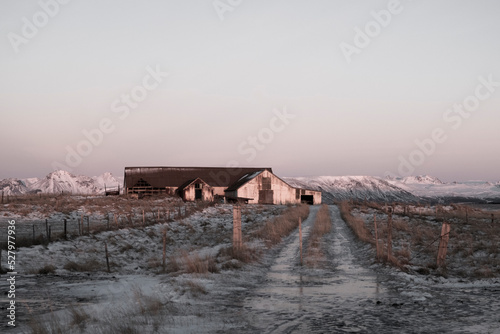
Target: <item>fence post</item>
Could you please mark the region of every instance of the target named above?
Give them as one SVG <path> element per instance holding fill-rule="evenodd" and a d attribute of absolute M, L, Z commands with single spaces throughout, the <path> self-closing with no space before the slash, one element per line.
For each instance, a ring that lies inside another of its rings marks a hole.
<path fill-rule="evenodd" d="M 166 268 L 166 229 L 164 229 L 163 232 L 163 257 L 162 262 L 163 272 L 165 272 Z"/>
<path fill-rule="evenodd" d="M 79 231 L 80 235 L 83 235 L 83 221 L 84 211 L 82 211 L 81 216 L 79 228 Z"/>
<path fill-rule="evenodd" d="M 46 218 L 45 220 L 46 230 L 46 235 L 48 239 L 49 231 L 48 225 L 48 221 Z"/>
<path fill-rule="evenodd" d="M 105 248 L 106 263 L 107 265 L 107 272 L 110 273 L 110 268 L 109 261 L 108 250 L 106 241 L 104 242 Z"/>
<path fill-rule="evenodd" d="M 51 227 L 49 224 L 48 229 L 48 241 L 50 244 L 51 240 Z"/>
<path fill-rule="evenodd" d="M 67 221 L 68 220 L 64 219 L 64 238 L 67 239 Z"/>
<path fill-rule="evenodd" d="M 387 234 L 388 232 L 387 239 L 387 261 L 391 261 L 390 260 L 392 257 L 392 207 L 389 207 L 388 210 L 388 229 Z"/>
<path fill-rule="evenodd" d="M 241 207 L 237 202 L 233 207 L 233 250 L 239 250 L 241 247 L 242 243 L 241 236 L 242 238 L 241 231 Z"/>
<path fill-rule="evenodd" d="M 376 256 L 377 260 L 379 260 L 380 254 L 378 240 L 378 234 L 377 225 L 376 216 L 374 213 L 374 230 L 375 234 L 376 250 Z"/>
<path fill-rule="evenodd" d="M 302 242 L 302 220 L 300 216 L 299 219 L 299 240 L 300 258 L 300 264 L 302 267 L 303 261 Z"/>
<path fill-rule="evenodd" d="M 440 237 L 440 241 L 438 249 L 437 264 L 438 266 L 442 266 L 445 264 L 445 260 L 446 256 L 448 243 L 449 239 L 449 235 L 451 228 L 450 224 L 446 222 L 444 222 L 442 226 L 441 234 Z"/>

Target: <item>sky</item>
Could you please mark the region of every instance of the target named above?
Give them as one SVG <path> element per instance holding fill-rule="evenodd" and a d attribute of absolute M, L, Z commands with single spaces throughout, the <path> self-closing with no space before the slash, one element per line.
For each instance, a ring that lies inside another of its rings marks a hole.
<path fill-rule="evenodd" d="M 26 1 L 0 0 L 0 153 L 1 157 L 0 178 L 42 177 L 58 168 L 90 176 L 110 172 L 121 177 L 125 166 L 271 166 L 278 176 L 360 175 L 386 176 L 433 175 L 444 181 L 500 180 L 500 42 L 499 2 L 495 0 L 389 1 L 367 0 L 174 0 L 137 1 L 54 0 Z"/>

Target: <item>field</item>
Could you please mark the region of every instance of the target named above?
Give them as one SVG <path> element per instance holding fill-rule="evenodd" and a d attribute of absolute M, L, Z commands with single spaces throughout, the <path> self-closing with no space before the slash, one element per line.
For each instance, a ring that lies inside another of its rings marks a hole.
<path fill-rule="evenodd" d="M 136 200 L 119 197 L 72 196 L 33 196 L 13 199 L 1 207 L 0 240 L 6 240 L 8 220 L 15 220 L 17 241 L 21 243 L 16 250 L 16 327 L 8 326 L 6 320 L 0 324 L 3 333 L 302 333 L 348 331 L 397 333 L 417 330 L 414 326 L 425 319 L 427 325 L 420 325 L 419 330 L 449 332 L 459 329 L 472 332 L 492 332 L 499 322 L 500 301 L 494 297 L 499 285 L 497 211 L 462 206 L 426 207 L 392 205 L 392 255 L 387 257 L 388 207 L 372 203 L 341 203 L 337 206 L 278 206 L 242 205 L 243 246 L 233 249 L 233 204 L 185 203 L 173 198 Z M 436 259 L 441 227 L 444 220 L 452 223 L 445 265 L 437 266 Z M 0 291 L 8 291 L 9 285 L 2 274 Z M 6 268 L 7 258 L 4 244 L 1 264 Z M 378 253 L 375 240 L 374 218 L 377 222 Z M 0 300 L 0 304 L 9 305 L 6 293 Z"/>
<path fill-rule="evenodd" d="M 381 261 L 387 261 L 409 272 L 465 278 L 485 278 L 500 277 L 500 212 L 495 205 L 488 207 L 477 208 L 465 205 L 433 206 L 422 206 L 395 204 L 390 206 L 386 206 L 370 203 L 351 204 L 343 201 L 340 205 L 344 219 L 360 231 L 360 239 L 371 244 L 375 245 L 375 222 L 377 226 L 377 232 L 379 252 L 377 258 Z M 450 229 L 445 262 L 438 266 L 437 261 L 438 249 L 441 238 L 441 231 L 443 223 L 450 223 Z M 387 250 L 387 244 L 389 221 L 390 214 L 392 222 L 392 254 L 388 257 Z"/>

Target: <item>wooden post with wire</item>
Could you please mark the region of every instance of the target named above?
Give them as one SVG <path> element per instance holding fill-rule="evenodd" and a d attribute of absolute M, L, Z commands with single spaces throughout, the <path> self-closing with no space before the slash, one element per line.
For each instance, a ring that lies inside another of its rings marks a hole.
<path fill-rule="evenodd" d="M 64 219 L 64 239 L 67 239 L 67 221 L 68 220 Z"/>
<path fill-rule="evenodd" d="M 106 263 L 107 267 L 107 272 L 110 273 L 109 257 L 107 244 L 106 241 L 104 242 L 105 248 Z"/>
<path fill-rule="evenodd" d="M 440 242 L 438 248 L 437 265 L 438 267 L 443 266 L 445 265 L 445 261 L 449 239 L 449 235 L 451 228 L 450 224 L 448 222 L 444 222 L 442 226 L 440 238 Z"/>
<path fill-rule="evenodd" d="M 237 202 L 233 207 L 233 250 L 240 250 L 242 245 L 242 240 L 241 219 L 241 206 Z"/>

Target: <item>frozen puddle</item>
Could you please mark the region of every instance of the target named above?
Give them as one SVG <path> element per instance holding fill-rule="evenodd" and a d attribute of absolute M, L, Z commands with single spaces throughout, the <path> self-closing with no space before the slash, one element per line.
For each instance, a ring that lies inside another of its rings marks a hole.
<path fill-rule="evenodd" d="M 333 224 L 333 230 L 330 236 L 329 262 L 326 269 L 310 269 L 300 266 L 299 243 L 299 235 L 297 231 L 281 251 L 268 272 L 263 286 L 256 289 L 253 295 L 245 300 L 245 307 L 251 317 L 252 330 L 270 333 L 280 333 L 324 331 L 328 328 L 343 328 L 348 327 L 350 332 L 367 331 L 366 327 L 356 326 L 358 314 L 354 310 L 364 303 L 375 303 L 382 291 L 377 282 L 376 274 L 356 264 L 350 248 L 351 236 L 340 216 L 336 207 L 330 207 Z M 319 206 L 311 207 L 311 212 L 308 218 L 303 224 L 303 245 L 307 244 L 309 231 L 314 222 Z M 346 314 L 345 309 L 351 310 Z"/>

